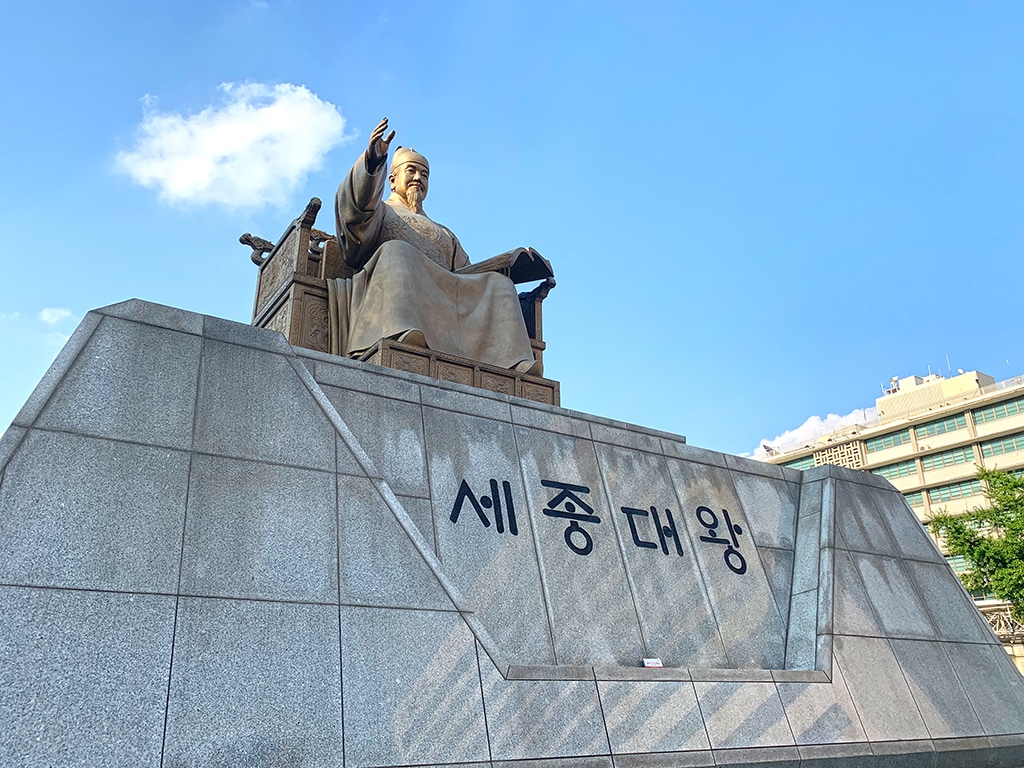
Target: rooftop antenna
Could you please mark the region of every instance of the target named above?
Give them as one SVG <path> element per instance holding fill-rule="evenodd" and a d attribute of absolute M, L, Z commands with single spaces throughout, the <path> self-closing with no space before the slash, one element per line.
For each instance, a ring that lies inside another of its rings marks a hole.
<path fill-rule="evenodd" d="M 951 368 L 948 353 L 946 353 L 945 356 L 946 361 L 947 365 L 947 372 L 951 377 Z"/>

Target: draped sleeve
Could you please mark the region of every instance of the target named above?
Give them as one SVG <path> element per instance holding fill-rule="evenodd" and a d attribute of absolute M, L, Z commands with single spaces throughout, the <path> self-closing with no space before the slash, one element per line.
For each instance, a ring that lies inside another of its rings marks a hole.
<path fill-rule="evenodd" d="M 387 176 L 387 162 L 382 162 L 372 174 L 367 168 L 367 157 L 365 151 L 357 160 L 339 187 L 336 196 L 336 222 L 339 244 L 346 263 L 354 269 L 359 270 L 373 256 L 384 219 L 384 205 L 382 197 Z"/>

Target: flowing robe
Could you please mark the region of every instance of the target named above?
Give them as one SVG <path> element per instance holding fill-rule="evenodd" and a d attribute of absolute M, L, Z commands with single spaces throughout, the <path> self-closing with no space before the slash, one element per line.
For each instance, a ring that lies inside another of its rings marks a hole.
<path fill-rule="evenodd" d="M 506 368 L 534 359 L 515 287 L 506 276 L 496 273 L 460 275 L 453 272 L 471 262 L 457 239 L 447 228 L 409 209 L 394 193 L 387 201 L 381 200 L 387 176 L 384 162 L 371 174 L 363 153 L 338 188 L 336 199 L 337 237 L 346 263 L 357 272 L 351 277 L 328 280 L 332 353 L 355 357 L 383 338 L 394 338 L 410 330 L 421 330 L 430 349 Z"/>

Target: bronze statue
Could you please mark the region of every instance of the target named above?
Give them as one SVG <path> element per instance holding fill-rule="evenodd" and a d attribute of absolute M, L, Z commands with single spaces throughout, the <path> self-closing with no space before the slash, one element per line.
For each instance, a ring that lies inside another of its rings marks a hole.
<path fill-rule="evenodd" d="M 353 277 L 328 280 L 331 325 L 331 352 L 355 357 L 385 337 L 524 373 L 540 374 L 540 364 L 535 361 L 514 284 L 504 273 L 480 271 L 480 265 L 473 265 L 455 235 L 447 228 L 429 219 L 422 209 L 429 187 L 429 161 L 414 149 L 399 147 L 394 154 L 389 175 L 385 173 L 390 145 L 396 135 L 385 117 L 371 133 L 369 144 L 340 185 L 336 197 L 337 237 L 344 260 L 354 272 Z M 390 183 L 390 196 L 383 201 L 385 179 Z"/>

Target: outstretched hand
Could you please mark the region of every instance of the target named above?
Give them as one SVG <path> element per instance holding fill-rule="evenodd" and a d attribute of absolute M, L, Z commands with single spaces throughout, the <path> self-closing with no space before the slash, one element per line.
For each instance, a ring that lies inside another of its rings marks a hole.
<path fill-rule="evenodd" d="M 386 159 L 391 141 L 395 138 L 395 131 L 392 130 L 385 136 L 388 126 L 388 118 L 384 117 L 372 132 L 370 138 L 367 153 L 368 164 L 371 169 L 377 167 Z"/>

